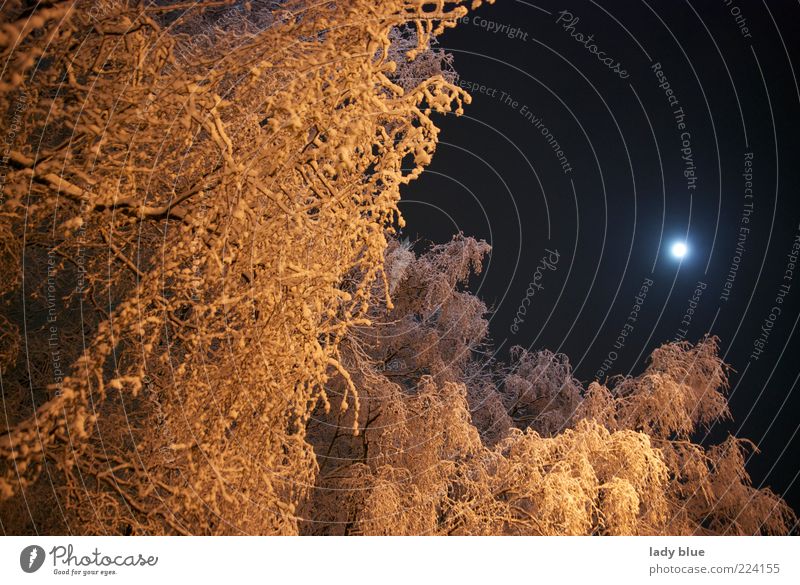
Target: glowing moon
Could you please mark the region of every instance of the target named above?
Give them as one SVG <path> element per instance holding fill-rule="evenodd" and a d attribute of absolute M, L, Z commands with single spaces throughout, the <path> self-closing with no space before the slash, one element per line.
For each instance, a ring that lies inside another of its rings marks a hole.
<path fill-rule="evenodd" d="M 688 250 L 687 245 L 683 242 L 677 242 L 672 245 L 671 251 L 672 255 L 677 258 L 683 258 L 687 254 Z"/>

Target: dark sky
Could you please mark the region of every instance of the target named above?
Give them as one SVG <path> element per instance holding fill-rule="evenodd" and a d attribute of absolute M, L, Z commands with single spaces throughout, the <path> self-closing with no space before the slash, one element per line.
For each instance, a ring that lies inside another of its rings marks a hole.
<path fill-rule="evenodd" d="M 792 272 L 800 242 L 800 93 L 798 89 L 800 4 L 794 1 L 686 1 L 565 2 L 502 0 L 471 13 L 461 25 L 440 38 L 441 46 L 453 53 L 463 86 L 472 87 L 473 102 L 462 117 L 439 117 L 440 145 L 428 172 L 404 192 L 405 236 L 445 242 L 457 231 L 489 241 L 494 248 L 484 274 L 475 283 L 480 297 L 493 308 L 491 335 L 502 359 L 511 345 L 564 352 L 571 358 L 577 377 L 585 382 L 608 375 L 641 373 L 653 348 L 680 337 L 693 342 L 707 332 L 719 336 L 722 356 L 734 369 L 729 396 L 734 421 L 714 425 L 705 441 L 717 442 L 729 432 L 752 439 L 762 451 L 747 463 L 756 485 L 769 485 L 800 510 L 799 344 L 796 329 L 800 315 L 800 265 Z M 686 241 L 690 251 L 682 261 L 669 254 L 675 241 Z M 533 291 L 525 316 L 517 313 L 526 291 Z"/>

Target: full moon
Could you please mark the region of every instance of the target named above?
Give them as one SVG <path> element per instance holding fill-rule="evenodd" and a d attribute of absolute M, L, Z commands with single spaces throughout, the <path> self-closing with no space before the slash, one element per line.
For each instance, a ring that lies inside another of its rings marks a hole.
<path fill-rule="evenodd" d="M 688 248 L 684 242 L 677 242 L 672 245 L 671 251 L 673 256 L 677 258 L 683 258 L 687 254 Z"/>

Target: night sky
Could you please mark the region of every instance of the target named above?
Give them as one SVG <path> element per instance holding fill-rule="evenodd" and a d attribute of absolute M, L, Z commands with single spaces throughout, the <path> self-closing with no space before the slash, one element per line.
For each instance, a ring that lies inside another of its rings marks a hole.
<path fill-rule="evenodd" d="M 490 332 L 500 360 L 512 345 L 563 352 L 570 357 L 577 378 L 586 383 L 613 375 L 640 374 L 651 351 L 665 342 L 683 338 L 693 343 L 706 333 L 719 336 L 722 359 L 733 367 L 729 397 L 733 417 L 695 438 L 712 444 L 731 433 L 751 439 L 762 452 L 747 462 L 756 486 L 768 485 L 800 510 L 799 344 L 796 330 L 800 312 L 800 163 L 800 92 L 798 88 L 800 3 L 787 1 L 699 1 L 564 2 L 499 0 L 496 5 L 481 7 L 440 38 L 440 46 L 453 53 L 461 84 L 474 96 L 463 117 L 439 117 L 440 143 L 429 170 L 404 192 L 405 237 L 443 243 L 458 231 L 488 241 L 494 249 L 473 289 L 492 308 Z M 685 242 L 689 252 L 681 260 L 670 253 L 675 242 Z M 531 301 L 525 315 L 517 312 L 527 293 Z"/>

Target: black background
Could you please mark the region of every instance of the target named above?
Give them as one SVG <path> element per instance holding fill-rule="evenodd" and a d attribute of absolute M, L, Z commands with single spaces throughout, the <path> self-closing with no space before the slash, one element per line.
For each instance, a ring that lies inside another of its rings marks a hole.
<path fill-rule="evenodd" d="M 733 416 L 695 438 L 711 444 L 730 433 L 751 439 L 762 452 L 747 460 L 755 486 L 768 485 L 800 510 L 797 383 L 800 367 L 796 329 L 800 315 L 800 274 L 795 274 L 760 358 L 751 357 L 763 323 L 773 308 L 800 222 L 798 152 L 800 118 L 797 39 L 800 5 L 795 2 L 712 1 L 564 2 L 502 0 L 482 7 L 440 38 L 440 46 L 453 53 L 460 80 L 496 89 L 494 96 L 476 91 L 463 117 L 439 117 L 440 145 L 428 171 L 404 191 L 401 208 L 408 223 L 402 235 L 425 242 L 445 242 L 457 231 L 488 241 L 494 249 L 473 289 L 492 308 L 491 331 L 498 358 L 505 359 L 512 344 L 567 353 L 580 381 L 593 381 L 612 350 L 618 353 L 607 374 L 640 374 L 652 349 L 675 338 L 698 281 L 706 284 L 685 338 L 694 343 L 706 332 L 719 336 L 722 358 L 733 367 L 729 397 Z M 680 137 L 672 110 L 650 65 L 660 64 L 685 113 L 697 179 L 695 191 L 687 189 Z M 753 211 L 728 301 L 720 299 L 738 246 L 744 203 L 744 153 L 753 152 Z M 557 269 L 546 273 L 517 334 L 509 328 L 545 249 L 559 251 Z M 555 22 L 563 9 L 579 19 L 574 30 L 588 36 L 630 74 L 622 80 Z M 645 279 L 653 279 L 634 327 L 621 350 L 613 347 Z M 560 145 L 573 170 L 565 175 L 551 146 L 523 113 L 523 107 L 542 119 Z M 686 239 L 690 252 L 681 262 L 668 253 L 673 242 Z M 489 22 L 520 29 L 515 38 L 488 29 Z M 732 10 L 744 17 L 751 38 L 742 35 Z M 504 102 L 501 91 L 518 104 Z"/>

